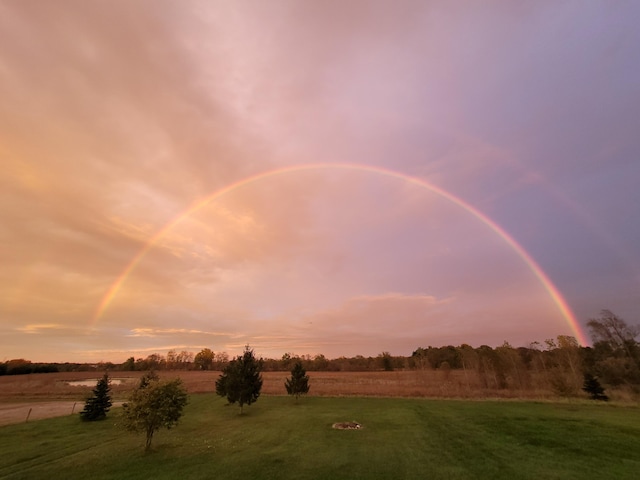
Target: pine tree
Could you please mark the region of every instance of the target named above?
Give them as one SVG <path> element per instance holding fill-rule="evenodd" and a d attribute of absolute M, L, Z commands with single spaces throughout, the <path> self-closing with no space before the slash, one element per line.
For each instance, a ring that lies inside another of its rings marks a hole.
<path fill-rule="evenodd" d="M 98 380 L 96 387 L 93 390 L 92 396 L 87 399 L 84 408 L 80 413 L 81 419 L 84 421 L 91 421 L 102 420 L 106 418 L 106 415 L 112 404 L 110 392 L 111 388 L 108 373 L 105 373 L 102 378 Z"/>
<path fill-rule="evenodd" d="M 253 351 L 247 344 L 243 354 L 230 362 L 216 382 L 216 393 L 220 396 L 226 396 L 228 402 L 232 404 L 237 402 L 240 407 L 240 414 L 243 414 L 243 407 L 245 404 L 249 405 L 255 402 L 259 397 L 263 381 L 260 373 L 262 368 L 262 360 L 257 360 L 254 355 Z"/>
<path fill-rule="evenodd" d="M 297 401 L 300 395 L 306 394 L 309 390 L 309 386 L 308 382 L 309 378 L 306 374 L 306 372 L 300 361 L 297 361 L 291 371 L 291 378 L 287 379 L 286 378 L 285 387 L 289 395 L 294 395 Z"/>
<path fill-rule="evenodd" d="M 584 373 L 584 382 L 582 390 L 589 394 L 591 399 L 596 400 L 600 400 L 607 401 L 608 397 L 605 393 L 605 391 L 596 377 L 588 373 Z"/>

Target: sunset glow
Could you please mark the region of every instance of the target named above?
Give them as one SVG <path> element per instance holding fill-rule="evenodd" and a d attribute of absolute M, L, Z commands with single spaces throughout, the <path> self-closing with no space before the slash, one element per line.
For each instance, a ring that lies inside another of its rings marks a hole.
<path fill-rule="evenodd" d="M 239 353 L 247 343 L 261 356 L 280 357 L 286 352 L 330 357 L 379 354 L 410 355 L 417 347 L 470 344 L 523 346 L 561 335 L 573 335 L 583 346 L 590 343 L 585 323 L 605 307 L 636 324 L 640 314 L 640 135 L 639 6 L 571 1 L 561 3 L 375 1 L 365 2 L 137 1 L 111 5 L 90 1 L 0 2 L 0 343 L 2 359 L 25 358 L 34 361 L 121 362 L 128 358 L 177 350 Z"/>

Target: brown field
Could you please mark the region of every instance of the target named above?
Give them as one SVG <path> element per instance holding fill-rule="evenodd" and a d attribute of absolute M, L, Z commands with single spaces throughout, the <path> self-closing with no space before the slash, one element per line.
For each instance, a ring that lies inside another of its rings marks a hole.
<path fill-rule="evenodd" d="M 555 397 L 550 391 L 539 390 L 487 390 L 479 388 L 474 379 L 467 377 L 463 371 L 444 372 L 431 370 L 372 372 L 309 372 L 310 395 L 321 396 L 382 396 L 405 397 L 474 398 L 511 398 L 546 399 Z M 66 382 L 82 380 L 96 380 L 102 376 L 102 372 L 70 372 L 4 376 L 0 376 L 0 425 L 25 421 L 29 415 L 29 420 L 70 414 L 82 410 L 85 397 L 91 393 L 92 387 L 72 386 Z M 215 381 L 221 373 L 216 371 L 161 371 L 158 376 L 165 379 L 180 377 L 190 393 L 215 392 Z M 111 378 L 122 380 L 122 385 L 112 385 L 113 400 L 116 405 L 122 402 L 136 385 L 143 372 L 111 372 Z M 268 395 L 286 395 L 284 383 L 290 372 L 264 372 L 262 393 Z"/>

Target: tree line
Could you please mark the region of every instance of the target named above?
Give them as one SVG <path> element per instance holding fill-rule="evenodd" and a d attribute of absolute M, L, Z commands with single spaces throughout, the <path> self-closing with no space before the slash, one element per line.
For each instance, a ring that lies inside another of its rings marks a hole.
<path fill-rule="evenodd" d="M 356 356 L 330 359 L 321 354 L 315 356 L 286 353 L 277 359 L 261 359 L 261 371 L 288 371 L 298 362 L 307 371 L 341 371 L 422 370 L 429 369 L 441 371 L 446 379 L 449 371 L 463 371 L 466 378 L 486 389 L 517 389 L 550 388 L 559 395 L 572 395 L 581 390 L 585 375 L 591 375 L 610 387 L 629 386 L 635 390 L 640 389 L 640 345 L 637 340 L 640 330 L 638 326 L 630 325 L 609 310 L 603 310 L 598 318 L 592 319 L 587 323 L 594 346 L 580 346 L 574 337 L 565 335 L 539 342 L 533 342 L 525 347 L 513 347 L 507 341 L 497 347 L 482 345 L 474 348 L 469 344 L 419 347 L 407 356 L 394 356 L 385 351 L 374 357 Z M 38 373 L 47 371 L 94 370 L 110 371 L 127 370 L 206 370 L 223 371 L 230 363 L 228 353 L 204 348 L 195 355 L 191 352 L 170 350 L 166 356 L 156 353 L 138 359 L 131 357 L 121 364 L 103 363 L 93 365 L 73 364 L 33 364 L 25 360 L 11 360 L 0 365 L 0 374 Z"/>

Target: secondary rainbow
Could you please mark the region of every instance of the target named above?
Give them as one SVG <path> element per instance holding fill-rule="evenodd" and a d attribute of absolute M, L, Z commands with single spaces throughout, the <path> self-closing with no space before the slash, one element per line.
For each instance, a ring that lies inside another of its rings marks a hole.
<path fill-rule="evenodd" d="M 105 293 L 96 310 L 92 322 L 93 326 L 100 320 L 128 277 L 145 256 L 165 234 L 175 227 L 182 221 L 209 203 L 238 188 L 266 179 L 290 173 L 325 169 L 360 171 L 383 175 L 401 180 L 426 189 L 448 200 L 471 214 L 502 238 L 505 243 L 520 257 L 530 270 L 539 280 L 554 302 L 579 342 L 583 345 L 587 345 L 586 337 L 572 311 L 560 292 L 537 263 L 515 239 L 495 222 L 471 205 L 458 197 L 422 179 L 380 167 L 356 164 L 342 163 L 314 163 L 299 165 L 289 166 L 260 173 L 243 179 L 218 190 L 193 204 L 163 227 L 147 242 L 127 265 Z"/>

